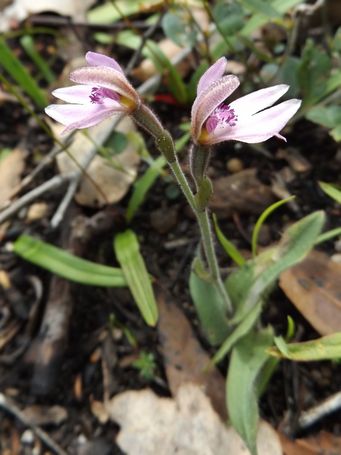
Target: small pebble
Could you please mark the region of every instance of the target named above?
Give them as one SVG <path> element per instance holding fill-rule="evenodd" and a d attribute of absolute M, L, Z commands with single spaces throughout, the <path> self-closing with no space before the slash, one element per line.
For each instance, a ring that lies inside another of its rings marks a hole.
<path fill-rule="evenodd" d="M 232 173 L 237 173 L 243 170 L 244 168 L 243 162 L 240 159 L 236 158 L 231 158 L 227 163 L 227 170 Z"/>
<path fill-rule="evenodd" d="M 21 440 L 22 444 L 28 445 L 32 445 L 34 442 L 34 435 L 33 433 L 29 428 L 22 433 Z"/>

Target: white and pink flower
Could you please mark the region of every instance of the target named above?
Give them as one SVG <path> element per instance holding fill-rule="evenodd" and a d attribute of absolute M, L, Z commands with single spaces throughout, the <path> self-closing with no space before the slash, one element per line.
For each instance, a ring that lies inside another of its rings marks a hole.
<path fill-rule="evenodd" d="M 290 86 L 282 84 L 270 87 L 253 92 L 230 103 L 226 102 L 227 98 L 234 92 L 239 85 L 239 79 L 232 75 L 224 75 L 226 67 L 226 60 L 223 56 L 205 72 L 199 81 L 197 89 L 197 96 L 192 107 L 192 137 L 194 142 L 201 145 L 212 145 L 229 140 L 234 140 L 249 143 L 260 143 L 274 136 L 286 140 L 279 133 L 300 107 L 301 101 L 297 99 L 291 99 L 271 107 L 275 102 L 287 92 Z"/>
<path fill-rule="evenodd" d="M 70 80 L 79 84 L 64 88 L 58 89 L 52 92 L 54 96 L 69 104 L 53 104 L 48 106 L 44 111 L 55 120 L 61 123 L 66 127 L 63 132 L 69 132 L 73 130 L 90 127 L 115 114 L 130 114 L 139 107 L 141 102 L 138 94 L 128 81 L 123 72 L 122 68 L 114 59 L 98 53 L 88 52 L 85 57 L 88 66 L 73 71 L 70 75 Z"/>

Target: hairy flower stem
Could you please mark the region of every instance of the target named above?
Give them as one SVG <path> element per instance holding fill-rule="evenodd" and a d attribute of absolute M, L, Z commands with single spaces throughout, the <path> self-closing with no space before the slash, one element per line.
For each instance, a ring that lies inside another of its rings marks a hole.
<path fill-rule="evenodd" d="M 211 226 L 207 207 L 205 210 L 196 212 L 197 217 L 201 233 L 204 248 L 206 257 L 209 267 L 211 274 L 212 279 L 218 290 L 227 308 L 228 315 L 232 317 L 233 311 L 232 303 L 224 285 L 219 268 L 215 250 L 214 245 Z"/>
<path fill-rule="evenodd" d="M 232 315 L 232 305 L 222 280 L 216 256 L 207 206 L 210 193 L 210 187 L 205 192 L 209 192 L 206 203 L 202 204 L 202 199 L 205 200 L 205 194 L 203 198 L 196 196 L 200 196 L 200 186 L 210 181 L 204 177 L 206 166 L 203 165 L 201 182 L 195 181 L 198 193 L 194 195 L 187 179 L 182 170 L 175 151 L 174 143 L 168 131 L 164 129 L 160 121 L 150 109 L 146 106 L 142 104 L 132 115 L 135 121 L 150 134 L 154 137 L 156 146 L 166 159 L 169 166 L 187 201 L 194 213 L 198 222 L 206 258 L 211 278 L 213 283 L 219 292 L 229 315 Z"/>
<path fill-rule="evenodd" d="M 191 189 L 177 159 L 172 163 L 168 163 L 175 177 L 185 196 L 195 215 L 199 225 L 201 236 L 207 262 L 212 280 L 219 292 L 224 303 L 225 303 L 228 314 L 231 316 L 233 311 L 232 304 L 224 285 L 220 272 L 216 255 L 209 216 L 207 207 L 203 210 L 199 207 L 195 197 L 193 194 Z"/>

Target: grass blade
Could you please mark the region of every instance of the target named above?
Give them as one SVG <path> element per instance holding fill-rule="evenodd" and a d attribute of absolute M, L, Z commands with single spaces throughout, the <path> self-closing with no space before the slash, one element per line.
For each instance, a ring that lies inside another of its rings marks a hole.
<path fill-rule="evenodd" d="M 1 37 L 0 40 L 0 53 L 1 57 L 0 62 L 0 67 L 2 66 L 34 102 L 39 108 L 43 108 L 48 104 L 46 96 L 44 92 L 40 88 L 36 82 L 27 71 L 26 69 L 16 57 L 6 43 Z"/>
<path fill-rule="evenodd" d="M 53 83 L 56 78 L 49 66 L 36 49 L 32 36 L 28 35 L 21 36 L 20 43 L 24 49 L 27 54 L 32 60 L 34 62 L 44 78 L 49 84 Z"/>

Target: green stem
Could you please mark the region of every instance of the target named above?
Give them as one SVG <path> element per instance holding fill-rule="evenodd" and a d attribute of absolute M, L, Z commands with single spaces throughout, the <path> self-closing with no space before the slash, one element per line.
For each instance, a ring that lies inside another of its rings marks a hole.
<path fill-rule="evenodd" d="M 168 163 L 172 171 L 188 202 L 196 216 L 200 229 L 205 254 L 212 279 L 220 294 L 227 308 L 229 315 L 232 315 L 233 310 L 231 301 L 225 288 L 220 272 L 216 256 L 213 240 L 212 232 L 208 213 L 208 209 L 202 210 L 198 210 L 195 198 L 177 159 L 173 163 Z"/>
<path fill-rule="evenodd" d="M 232 304 L 224 285 L 219 269 L 214 246 L 208 211 L 205 204 L 205 208 L 201 207 L 199 199 L 197 200 L 191 189 L 187 179 L 181 168 L 177 158 L 173 140 L 168 131 L 164 129 L 160 121 L 150 109 L 146 105 L 141 105 L 132 115 L 135 121 L 150 134 L 154 137 L 156 146 L 166 159 L 188 203 L 196 216 L 199 225 L 206 258 L 212 280 L 219 292 L 226 307 L 228 313 L 232 315 Z M 201 171 L 204 176 L 206 159 L 203 162 Z M 194 179 L 198 187 L 198 182 Z"/>
<path fill-rule="evenodd" d="M 168 162 L 169 167 L 170 167 L 174 175 L 176 180 L 180 187 L 186 199 L 194 213 L 197 215 L 197 209 L 196 205 L 195 198 L 187 180 L 180 166 L 178 159 L 177 158 L 172 162 Z"/>
<path fill-rule="evenodd" d="M 211 225 L 209 217 L 208 209 L 206 208 L 205 210 L 196 212 L 197 217 L 200 229 L 204 247 L 206 258 L 208 263 L 212 278 L 222 298 L 226 305 L 230 317 L 233 312 L 232 304 L 229 296 L 227 292 L 222 279 L 216 255 L 213 239 Z"/>

